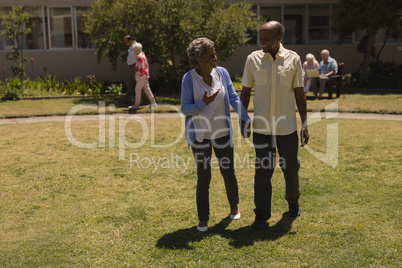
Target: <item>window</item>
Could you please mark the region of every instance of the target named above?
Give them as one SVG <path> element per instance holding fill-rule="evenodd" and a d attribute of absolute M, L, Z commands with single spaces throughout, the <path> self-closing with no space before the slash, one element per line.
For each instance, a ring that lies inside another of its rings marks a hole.
<path fill-rule="evenodd" d="M 93 44 L 91 40 L 91 37 L 85 32 L 85 28 L 86 14 L 88 14 L 90 9 L 89 7 L 76 7 L 75 10 L 75 16 L 76 20 L 75 23 L 76 27 L 75 32 L 77 33 L 76 38 L 77 43 L 76 46 L 78 48 L 92 48 Z"/>
<path fill-rule="evenodd" d="M 31 28 L 31 33 L 27 35 L 21 43 L 22 43 L 23 49 L 44 49 L 45 47 L 45 41 L 43 15 L 44 15 L 43 8 L 41 7 L 25 7 L 25 10 L 30 16 L 28 23 L 25 25 L 30 28 Z"/>
<path fill-rule="evenodd" d="M 330 11 L 329 6 L 322 6 L 324 7 L 316 6 L 308 6 L 308 44 L 325 44 L 329 43 L 330 37 L 330 18 L 329 13 Z"/>
<path fill-rule="evenodd" d="M 49 43 L 49 48 L 73 48 L 73 37 L 72 24 L 71 7 L 48 7 L 48 11 Z"/>
<path fill-rule="evenodd" d="M 301 7 L 293 6 L 285 6 L 284 11 L 284 24 L 286 31 L 283 40 L 283 44 L 301 44 L 305 43 L 304 38 L 306 29 L 305 14 L 306 16 L 305 10 L 305 6 L 299 6 Z"/>
<path fill-rule="evenodd" d="M 62 48 L 73 49 L 86 49 L 95 47 L 94 43 L 90 36 L 85 31 L 85 24 L 86 16 L 89 12 L 90 6 L 66 7 L 27 6 L 23 8 L 29 15 L 29 20 L 25 26 L 31 28 L 31 32 L 22 38 L 19 42 L 23 49 L 58 49 Z M 0 37 L 0 50 L 10 49 L 13 44 L 14 46 L 14 40 L 6 40 Z M 13 6 L 0 6 L 0 15 L 7 16 L 13 10 Z M 0 32 L 4 30 L 1 24 L 1 16 L 0 17 Z"/>
<path fill-rule="evenodd" d="M 257 29 L 247 29 L 247 33 L 250 39 L 247 41 L 247 45 L 253 45 L 257 44 L 257 39 L 258 33 Z M 255 19 L 257 19 L 258 14 L 257 13 L 258 11 L 256 6 L 254 5 L 253 4 L 252 11 L 253 11 L 255 15 Z"/>
<path fill-rule="evenodd" d="M 9 49 L 13 44 L 14 46 L 14 40 L 7 40 L 3 38 L 0 35 L 0 49 Z M 0 7 L 0 14 L 3 16 L 7 16 L 11 11 L 12 13 L 12 7 Z M 2 31 L 5 29 L 0 22 L 0 32 L 4 32 Z M 1 23 L 1 19 L 0 17 L 0 21 Z"/>
<path fill-rule="evenodd" d="M 280 7 L 261 7 L 260 10 L 260 23 L 261 25 L 264 23 L 272 20 L 281 22 L 282 20 L 282 8 Z"/>

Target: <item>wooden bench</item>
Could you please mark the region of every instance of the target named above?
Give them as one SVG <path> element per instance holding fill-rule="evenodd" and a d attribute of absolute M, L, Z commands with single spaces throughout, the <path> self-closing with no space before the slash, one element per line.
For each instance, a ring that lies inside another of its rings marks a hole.
<path fill-rule="evenodd" d="M 337 98 L 339 98 L 342 90 L 342 94 L 345 96 L 344 92 L 343 77 L 343 71 L 344 63 L 339 63 L 338 66 L 338 72 L 336 75 L 332 75 L 326 86 L 329 95 L 329 99 L 332 99 L 332 92 L 335 91 L 336 93 Z"/>

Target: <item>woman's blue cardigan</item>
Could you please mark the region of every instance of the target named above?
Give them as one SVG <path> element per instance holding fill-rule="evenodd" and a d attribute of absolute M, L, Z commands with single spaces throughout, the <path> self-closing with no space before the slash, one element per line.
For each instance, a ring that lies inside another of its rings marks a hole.
<path fill-rule="evenodd" d="M 185 136 L 189 147 L 195 142 L 195 136 L 194 127 L 193 123 L 191 119 L 193 115 L 199 114 L 207 105 L 202 99 L 195 104 L 194 98 L 193 87 L 193 83 L 191 75 L 189 70 L 183 77 L 181 89 L 181 111 L 185 116 Z M 231 80 L 228 72 L 225 68 L 221 67 L 217 67 L 216 69 L 222 79 L 222 81 L 226 91 L 225 98 L 225 114 L 230 118 L 230 104 L 239 115 L 239 123 L 240 119 L 247 123 L 251 120 L 246 111 L 241 101 L 234 88 L 233 84 Z M 234 141 L 233 136 L 233 131 L 232 127 L 231 120 L 229 120 L 230 128 L 230 141 L 233 146 Z"/>

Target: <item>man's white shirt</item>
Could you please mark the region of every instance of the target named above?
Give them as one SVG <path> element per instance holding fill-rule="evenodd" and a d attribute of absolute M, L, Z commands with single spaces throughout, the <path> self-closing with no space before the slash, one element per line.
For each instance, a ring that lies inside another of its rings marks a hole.
<path fill-rule="evenodd" d="M 135 40 L 128 50 L 127 63 L 127 65 L 131 66 L 132 65 L 136 64 L 137 60 L 137 56 L 134 51 L 133 49 L 133 45 L 136 43 Z"/>

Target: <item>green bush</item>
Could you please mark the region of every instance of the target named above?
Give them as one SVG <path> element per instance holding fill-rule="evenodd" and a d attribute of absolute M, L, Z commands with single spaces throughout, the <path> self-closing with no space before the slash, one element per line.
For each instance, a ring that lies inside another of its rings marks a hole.
<path fill-rule="evenodd" d="M 402 88 L 402 64 L 394 62 L 385 62 L 379 61 L 377 62 L 371 62 L 369 66 L 368 80 L 368 84 L 373 87 L 390 88 Z"/>
<path fill-rule="evenodd" d="M 19 79 L 20 78 L 13 78 L 11 79 L 7 79 L 5 84 L 1 83 L 0 86 L 0 98 L 4 100 L 19 100 L 22 95 L 22 90 L 21 83 Z"/>
<path fill-rule="evenodd" d="M 108 86 L 107 87 L 107 91 L 106 89 L 105 94 L 120 94 L 118 93 L 122 92 L 123 86 L 121 83 L 119 84 L 112 84 Z"/>
<path fill-rule="evenodd" d="M 28 78 L 22 81 L 17 77 L 5 79 L 7 80 L 2 83 L 0 81 L 0 98 L 4 100 L 17 100 L 22 97 L 31 96 L 38 96 L 85 95 L 116 94 L 115 95 L 125 92 L 126 86 L 126 82 L 116 83 L 112 83 L 109 81 L 104 81 L 96 80 L 94 75 L 87 76 L 90 81 L 88 82 L 82 81 L 81 77 L 77 77 L 70 81 L 67 80 L 63 82 L 58 81 L 55 75 L 48 74 L 44 77 L 38 77 L 32 80 Z"/>
<path fill-rule="evenodd" d="M 358 87 L 358 73 L 356 72 L 352 73 L 350 73 L 343 75 L 344 85 L 346 87 L 353 88 Z"/>
<path fill-rule="evenodd" d="M 360 86 L 366 88 L 402 88 L 402 64 L 393 62 L 371 61 L 369 67 L 366 83 Z M 359 87 L 358 82 L 359 77 L 361 70 L 361 68 L 355 72 L 344 75 L 344 85 L 347 87 Z"/>

